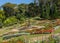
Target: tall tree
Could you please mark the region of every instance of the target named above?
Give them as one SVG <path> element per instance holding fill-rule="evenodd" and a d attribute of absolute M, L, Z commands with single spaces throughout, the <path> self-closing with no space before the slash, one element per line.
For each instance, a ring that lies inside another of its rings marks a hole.
<path fill-rule="evenodd" d="M 13 10 L 16 8 L 16 4 L 7 3 L 3 5 L 3 9 L 5 13 L 6 16 L 8 17 L 16 14 L 17 13 Z"/>

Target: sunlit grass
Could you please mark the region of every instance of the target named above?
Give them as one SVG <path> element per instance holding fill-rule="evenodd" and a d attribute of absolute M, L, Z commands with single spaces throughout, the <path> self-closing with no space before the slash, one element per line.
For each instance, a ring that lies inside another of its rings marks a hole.
<path fill-rule="evenodd" d="M 58 30 L 57 28 L 54 32 L 56 35 L 56 33 L 60 33 L 60 28 Z"/>

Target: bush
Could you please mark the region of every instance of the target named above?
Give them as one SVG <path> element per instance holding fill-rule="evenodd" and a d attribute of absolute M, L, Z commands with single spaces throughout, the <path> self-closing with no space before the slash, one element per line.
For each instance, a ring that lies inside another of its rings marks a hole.
<path fill-rule="evenodd" d="M 25 18 L 24 14 L 17 14 L 16 17 L 18 19 L 21 21 L 24 21 L 25 19 Z"/>
<path fill-rule="evenodd" d="M 1 18 L 0 20 L 0 27 L 1 29 L 3 25 L 2 20 Z"/>
<path fill-rule="evenodd" d="M 4 21 L 4 25 L 7 26 L 12 25 L 18 22 L 18 21 L 15 16 L 13 16 L 8 18 Z"/>
<path fill-rule="evenodd" d="M 0 19 L 5 19 L 5 16 L 2 14 L 0 14 Z"/>

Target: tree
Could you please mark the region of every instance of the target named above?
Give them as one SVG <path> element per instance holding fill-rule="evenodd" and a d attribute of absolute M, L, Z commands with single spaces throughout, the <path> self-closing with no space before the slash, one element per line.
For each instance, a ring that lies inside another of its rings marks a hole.
<path fill-rule="evenodd" d="M 40 14 L 39 10 L 40 10 L 38 5 L 35 4 L 35 3 L 31 3 L 28 5 L 28 9 L 27 13 L 28 17 L 31 16 L 29 17 L 34 17 L 39 15 Z"/>
<path fill-rule="evenodd" d="M 46 14 L 45 18 L 47 19 L 50 19 L 50 6 L 48 1 L 46 4 L 46 9 L 45 16 Z"/>
<path fill-rule="evenodd" d="M 51 3 L 50 6 L 50 15 L 51 19 L 55 19 L 58 18 L 58 14 L 57 7 L 57 0 L 53 0 L 49 3 Z"/>
<path fill-rule="evenodd" d="M 6 17 L 13 16 L 17 13 L 13 10 L 15 9 L 17 5 L 15 4 L 7 3 L 3 5 L 3 9 L 5 13 Z"/>
<path fill-rule="evenodd" d="M 21 13 L 25 14 L 25 11 L 28 9 L 26 9 L 28 5 L 26 4 L 19 4 L 18 7 L 18 9 L 20 13 L 21 15 Z"/>
<path fill-rule="evenodd" d="M 58 18 L 59 15 L 57 9 L 58 6 L 57 5 L 58 1 L 56 0 L 44 0 L 46 1 L 42 0 L 38 0 L 39 5 L 40 9 L 40 16 L 41 18 L 50 19 L 54 19 Z"/>

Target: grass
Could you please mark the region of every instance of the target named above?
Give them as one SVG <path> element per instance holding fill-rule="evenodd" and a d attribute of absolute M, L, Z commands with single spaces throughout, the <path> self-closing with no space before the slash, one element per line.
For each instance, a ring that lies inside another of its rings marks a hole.
<path fill-rule="evenodd" d="M 60 33 L 60 28 L 54 31 L 55 35 L 56 33 Z"/>
<path fill-rule="evenodd" d="M 37 37 L 46 35 L 50 35 L 48 34 L 34 34 L 32 35 L 27 35 L 27 37 L 32 38 L 33 37 Z"/>
<path fill-rule="evenodd" d="M 1 30 L 0 31 L 0 35 L 4 34 L 5 33 L 11 31 L 9 29 L 5 30 L 7 29 L 3 29 Z"/>

